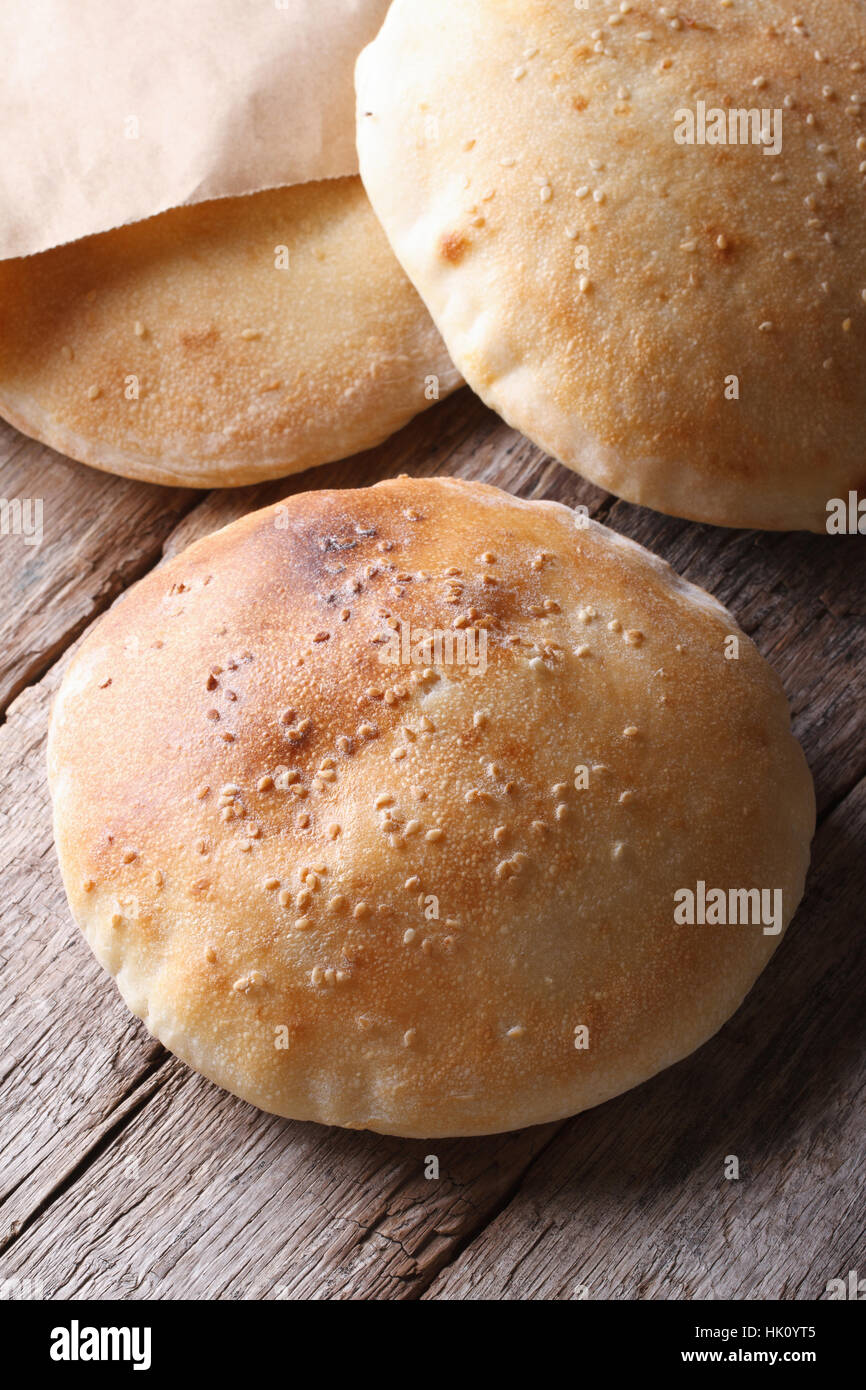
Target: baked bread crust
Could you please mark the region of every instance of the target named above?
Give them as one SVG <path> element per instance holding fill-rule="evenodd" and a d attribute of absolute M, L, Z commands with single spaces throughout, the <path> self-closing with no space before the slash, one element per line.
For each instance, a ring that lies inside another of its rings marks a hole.
<path fill-rule="evenodd" d="M 814 823 L 813 785 L 777 677 L 721 606 L 643 549 L 558 504 L 525 502 L 478 483 L 400 478 L 365 490 L 304 493 L 210 535 L 145 578 L 98 622 L 72 661 L 53 710 L 48 758 L 57 850 L 72 913 L 129 1006 L 163 1044 L 205 1075 L 266 1111 L 413 1137 L 494 1132 L 558 1118 L 608 1099 L 694 1050 L 735 1010 L 779 942 L 759 925 L 677 926 L 673 893 L 697 885 L 782 890 L 786 925 L 801 896 Z M 486 632 L 486 669 L 442 661 L 435 669 L 380 661 L 401 622 L 413 631 Z M 574 1046 L 578 1027 L 589 1028 L 589 1048 Z M 739 659 L 725 659 L 730 636 L 739 638 Z"/>
<path fill-rule="evenodd" d="M 683 517 L 728 526 L 825 530 L 828 499 L 866 491 L 866 238 L 863 234 L 866 154 L 866 6 L 856 1 L 694 0 L 686 10 L 634 2 L 605 11 L 546 0 L 395 0 L 377 39 L 360 56 L 357 68 L 360 167 L 367 191 L 399 258 L 424 299 L 464 377 L 491 407 L 565 464 L 626 499 Z M 782 152 L 771 157 L 754 144 L 677 144 L 678 113 L 700 103 L 711 109 L 780 111 Z"/>
<path fill-rule="evenodd" d="M 376 446 L 433 401 L 427 382 L 435 376 L 441 398 L 461 383 L 423 305 L 394 258 L 357 176 L 273 190 L 174 209 L 159 216 L 25 258 L 0 262 L 0 414 L 19 429 L 73 458 L 116 474 L 162 484 L 227 488 L 286 475 Z"/>

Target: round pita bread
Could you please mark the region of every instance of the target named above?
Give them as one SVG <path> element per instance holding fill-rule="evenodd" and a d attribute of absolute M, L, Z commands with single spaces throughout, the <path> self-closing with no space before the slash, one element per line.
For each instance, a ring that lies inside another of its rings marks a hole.
<path fill-rule="evenodd" d="M 566 464 L 625 498 L 680 516 L 731 526 L 825 529 L 828 500 L 866 489 L 866 240 L 863 231 L 866 166 L 866 7 L 861 0 L 735 0 L 693 0 L 685 9 L 637 3 L 580 6 L 539 0 L 395 0 L 381 32 L 357 66 L 360 164 L 367 191 L 400 260 L 425 300 L 460 370 L 476 391 L 509 421 Z M 753 142 L 764 113 L 782 140 L 778 154 Z M 725 144 L 698 143 L 710 124 Z"/>
<path fill-rule="evenodd" d="M 56 842 L 70 908 L 128 1005 L 163 1044 L 211 1079 L 262 1108 L 287 1116 L 416 1137 L 493 1132 L 559 1118 L 618 1094 L 692 1051 L 729 1018 L 771 955 L 801 896 L 814 823 L 813 788 L 778 679 L 722 607 L 645 550 L 556 503 L 526 503 L 478 483 L 397 479 L 366 490 L 306 493 L 231 524 L 153 572 L 100 620 L 72 660 L 54 708 L 48 753 Z M 702 888 L 741 905 L 721 919 L 700 910 Z M 680 894 L 693 895 L 693 922 L 683 921 Z"/>
<path fill-rule="evenodd" d="M 240 485 L 289 474 L 375 446 L 460 382 L 427 312 L 395 260 L 357 177 L 273 190 L 181 208 L 27 258 L 0 262 L 0 414 L 22 431 L 83 462 L 122 475 L 160 483 L 200 487 Z"/>

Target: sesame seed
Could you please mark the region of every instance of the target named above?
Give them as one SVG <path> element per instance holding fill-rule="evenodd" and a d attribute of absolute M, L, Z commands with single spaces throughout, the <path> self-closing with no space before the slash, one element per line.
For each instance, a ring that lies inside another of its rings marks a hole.
<path fill-rule="evenodd" d="M 257 990 L 264 980 L 264 977 L 259 970 L 250 970 L 250 974 L 243 974 L 232 986 L 232 990 L 236 990 L 239 994 L 249 994 L 250 990 Z"/>

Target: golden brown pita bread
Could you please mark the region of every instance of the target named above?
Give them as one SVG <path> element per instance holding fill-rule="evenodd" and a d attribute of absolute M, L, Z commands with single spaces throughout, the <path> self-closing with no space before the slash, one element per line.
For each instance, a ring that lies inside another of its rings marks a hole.
<path fill-rule="evenodd" d="M 291 473 L 357 452 L 380 442 L 460 381 L 424 308 L 393 256 L 357 177 L 286 188 L 186 207 L 27 258 L 0 262 L 0 414 L 20 429 L 74 458 L 111 472 L 159 483 L 199 486 L 234 486 Z"/>
<path fill-rule="evenodd" d="M 643 549 L 558 504 L 521 502 L 493 488 L 450 480 L 394 480 L 366 490 L 308 493 L 235 522 L 150 574 L 98 623 L 71 663 L 54 709 L 48 754 L 57 848 L 72 912 L 128 1004 L 162 1043 L 214 1081 L 270 1112 L 416 1137 L 492 1132 L 559 1118 L 622 1092 L 695 1049 L 733 1013 L 772 953 L 802 894 L 814 821 L 813 788 L 778 679 L 721 606 Z M 677 921 L 678 892 L 701 892 L 765 893 L 761 911 L 727 923 Z"/>
<path fill-rule="evenodd" d="M 577 7 L 568 0 L 395 0 L 379 36 L 358 60 L 359 152 L 364 183 L 400 260 L 425 300 L 459 368 L 475 390 L 510 422 L 568 465 L 625 498 L 674 514 L 728 526 L 825 529 L 828 500 L 866 489 L 866 72 L 866 7 L 861 0 L 691 0 L 686 8 L 626 2 Z M 736 143 L 687 145 L 689 111 L 697 141 L 711 111 L 730 112 L 768 112 L 782 138 L 778 155 L 755 143 Z"/>

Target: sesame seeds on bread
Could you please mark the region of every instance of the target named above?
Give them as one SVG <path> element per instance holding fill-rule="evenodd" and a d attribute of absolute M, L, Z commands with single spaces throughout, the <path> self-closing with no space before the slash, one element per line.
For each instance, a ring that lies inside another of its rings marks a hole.
<path fill-rule="evenodd" d="M 32 256 L 0 262 L 0 414 L 19 429 L 72 457 L 107 471 L 156 483 L 201 487 L 234 486 L 288 474 L 373 447 L 460 382 L 425 308 L 395 260 L 356 176 L 187 206 Z"/>
<path fill-rule="evenodd" d="M 395 0 L 379 35 L 360 57 L 357 68 L 359 163 L 367 191 L 399 259 L 426 302 L 461 373 L 490 406 L 564 463 L 625 498 L 670 513 L 719 525 L 824 530 L 828 500 L 866 489 L 866 236 L 866 6 L 859 0 L 693 0 L 683 8 L 631 1 L 582 7 L 546 0 Z M 778 113 L 781 147 L 775 155 L 752 143 L 679 143 L 685 111 L 697 117 L 708 110 Z"/>
<path fill-rule="evenodd" d="M 53 710 L 48 756 L 57 850 L 72 913 L 130 1007 L 164 1045 L 212 1080 L 265 1110 L 297 1118 L 416 1137 L 494 1132 L 565 1116 L 618 1094 L 695 1049 L 734 1012 L 780 940 L 757 925 L 680 926 L 673 895 L 696 884 L 782 891 L 786 926 L 801 896 L 814 820 L 813 788 L 778 679 L 721 606 L 646 551 L 555 503 L 527 503 L 477 483 L 399 478 L 368 489 L 301 494 L 206 537 L 141 581 L 98 622 L 72 661 Z M 445 643 L 445 636 L 474 633 L 474 665 Z M 439 633 L 444 643 L 429 666 L 415 640 Z"/>

